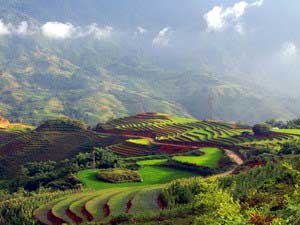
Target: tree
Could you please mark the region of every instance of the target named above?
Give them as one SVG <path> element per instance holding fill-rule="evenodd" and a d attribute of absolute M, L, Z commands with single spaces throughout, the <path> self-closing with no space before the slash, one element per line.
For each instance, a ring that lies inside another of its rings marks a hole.
<path fill-rule="evenodd" d="M 258 136 L 265 135 L 269 134 L 271 131 L 272 127 L 269 125 L 265 123 L 260 123 L 262 124 L 257 124 L 253 126 L 253 130 L 254 134 Z"/>
<path fill-rule="evenodd" d="M 219 188 L 217 184 L 212 184 L 208 186 L 207 191 L 199 194 L 195 196 L 195 202 L 194 204 L 200 214 L 201 215 L 197 216 L 193 224 L 196 225 L 204 225 L 208 224 L 213 225 L 239 225 L 246 224 L 243 217 L 241 213 L 241 208 L 238 202 L 235 202 L 230 194 L 226 191 Z"/>

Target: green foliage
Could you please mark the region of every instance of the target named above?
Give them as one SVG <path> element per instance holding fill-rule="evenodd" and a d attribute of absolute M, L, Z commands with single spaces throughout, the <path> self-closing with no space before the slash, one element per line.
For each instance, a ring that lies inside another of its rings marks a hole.
<path fill-rule="evenodd" d="M 300 141 L 298 140 L 294 141 L 291 141 L 283 144 L 281 150 L 278 152 L 281 154 L 300 154 Z"/>
<path fill-rule="evenodd" d="M 99 148 L 95 148 L 94 151 L 95 151 L 96 165 L 97 168 L 114 168 L 119 167 L 121 166 L 121 162 L 119 157 L 112 152 L 111 150 Z"/>
<path fill-rule="evenodd" d="M 77 172 L 77 176 L 84 184 L 86 188 L 95 189 L 97 190 L 109 188 L 132 187 L 141 186 L 145 186 L 159 184 L 164 184 L 176 179 L 188 177 L 193 177 L 198 175 L 194 172 L 184 171 L 182 170 L 164 167 L 146 166 L 139 169 L 138 172 L 141 176 L 144 182 L 133 183 L 129 183 L 113 184 L 97 180 L 98 170 L 92 170 L 94 169 L 89 170 L 84 170 Z"/>
<path fill-rule="evenodd" d="M 139 145 L 143 145 L 148 146 L 151 144 L 149 140 L 147 139 L 128 139 L 127 142 L 132 143 Z"/>
<path fill-rule="evenodd" d="M 269 125 L 265 123 L 260 123 L 262 124 L 257 124 L 253 126 L 253 130 L 254 134 L 258 136 L 265 135 L 269 134 L 271 131 L 272 127 Z"/>
<path fill-rule="evenodd" d="M 61 117 L 63 118 L 48 120 L 41 124 L 37 129 L 38 131 L 43 130 L 47 130 L 47 131 L 51 130 L 60 131 L 69 131 L 84 130 L 86 129 L 86 125 L 81 121 L 77 120 L 75 120 L 65 117 Z"/>
<path fill-rule="evenodd" d="M 33 211 L 41 205 L 58 198 L 75 192 L 77 191 L 72 190 L 64 192 L 49 192 L 49 190 L 42 190 L 41 188 L 40 192 L 32 192 L 30 193 L 23 190 L 20 190 L 12 195 L 6 194 L 6 200 L 2 199 L 0 201 L 0 224 L 7 225 L 18 225 L 22 224 L 31 225 L 37 225 L 41 224 L 33 217 Z"/>
<path fill-rule="evenodd" d="M 300 118 L 295 118 L 297 119 L 294 119 L 286 121 L 282 121 L 278 120 L 280 121 L 273 119 L 268 120 L 265 122 L 273 127 L 276 127 L 282 129 L 300 129 Z"/>
<path fill-rule="evenodd" d="M 99 170 L 97 178 L 100 180 L 112 183 L 124 183 L 137 182 L 141 182 L 142 180 L 142 179 L 138 172 L 136 171 L 125 169 L 113 168 L 115 169 L 103 169 Z"/>
<path fill-rule="evenodd" d="M 220 179 L 222 187 L 230 187 L 233 195 L 236 199 L 249 196 L 253 190 L 259 190 L 265 188 L 269 188 L 273 186 L 277 183 L 283 182 L 290 185 L 295 183 L 295 176 L 291 176 L 291 170 L 287 169 L 285 165 L 278 163 L 269 162 L 266 166 L 253 168 L 255 169 L 248 170 L 244 173 L 242 173 L 232 177 L 225 177 Z"/>
<path fill-rule="evenodd" d="M 73 158 L 69 160 L 64 160 L 57 162 L 52 161 L 38 162 L 32 162 L 27 164 L 23 166 L 22 172 L 10 185 L 10 190 L 13 191 L 20 187 L 22 187 L 29 191 L 33 191 L 38 189 L 41 187 L 48 187 L 57 190 L 64 190 L 74 188 L 80 188 L 81 182 L 78 178 L 72 175 L 82 169 L 91 168 L 93 157 L 93 153 L 80 153 Z M 98 148 L 95 149 L 96 163 L 97 168 L 112 168 L 119 167 L 121 163 L 118 157 L 109 150 Z"/>
<path fill-rule="evenodd" d="M 202 156 L 176 156 L 172 158 L 176 161 L 193 164 L 199 166 L 205 166 L 211 168 L 217 168 L 220 160 L 224 154 L 224 152 L 217 148 L 205 148 L 198 150 L 204 153 L 204 155 Z"/>
<path fill-rule="evenodd" d="M 287 219 L 288 223 L 293 225 L 300 224 L 300 189 L 297 185 L 295 191 L 291 194 L 290 195 L 286 195 L 285 197 L 287 204 L 287 206 L 285 210 L 284 209 L 284 214 Z"/>
<path fill-rule="evenodd" d="M 142 160 L 137 162 L 138 165 L 143 166 L 150 166 L 159 165 L 163 165 L 166 161 L 167 163 L 167 159 L 151 159 L 149 160 Z"/>
<path fill-rule="evenodd" d="M 216 183 L 215 183 L 208 186 L 204 192 L 197 194 L 194 201 L 194 205 L 198 212 L 199 213 L 194 222 L 194 225 L 208 225 L 206 224 L 215 225 L 242 225 L 246 223 L 241 213 L 241 208 L 238 202 L 235 202 L 231 196 L 227 191 L 220 189 Z"/>
<path fill-rule="evenodd" d="M 191 203 L 194 198 L 194 196 L 202 192 L 206 192 L 207 189 L 210 184 L 208 182 L 201 178 L 193 178 L 189 179 L 186 179 L 176 180 L 170 183 L 164 188 L 161 196 L 165 203 L 169 208 L 175 207 L 176 205 L 185 204 Z"/>

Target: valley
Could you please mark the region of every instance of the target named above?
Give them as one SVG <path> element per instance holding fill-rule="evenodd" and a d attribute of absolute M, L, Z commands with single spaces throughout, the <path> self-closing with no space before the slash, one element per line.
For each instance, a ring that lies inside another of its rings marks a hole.
<path fill-rule="evenodd" d="M 299 0 L 220 0 L 208 1 L 192 0 L 186 1 L 176 0 L 0 0 L 0 225 L 300 225 L 300 99 L 299 84 L 300 61 Z"/>
<path fill-rule="evenodd" d="M 234 179 L 238 176 L 245 176 L 253 170 L 264 169 L 271 161 L 276 162 L 284 160 L 281 156 L 282 148 L 290 143 L 296 142 L 300 139 L 297 129 L 276 129 L 265 135 L 255 135 L 250 126 L 229 122 L 210 120 L 201 121 L 190 118 L 183 118 L 161 113 L 140 113 L 133 116 L 112 120 L 106 123 L 101 123 L 89 130 L 83 122 L 65 118 L 47 121 L 35 128 L 23 125 L 15 125 L 13 129 L 8 127 L 1 130 L 3 136 L 0 148 L 2 171 L 3 189 L 17 185 L 32 189 L 36 185 L 41 185 L 57 191 L 51 191 L 28 198 L 24 198 L 24 213 L 28 213 L 30 220 L 52 225 L 63 224 L 87 224 L 91 223 L 104 224 L 122 224 L 132 220 L 141 221 L 145 225 L 148 218 L 155 218 L 159 215 L 165 217 L 166 224 L 179 205 L 170 207 L 170 195 L 166 195 L 166 191 L 182 179 L 188 181 L 187 186 L 181 188 L 190 188 L 190 185 L 215 184 L 218 179 L 224 186 L 227 179 Z M 93 156 L 98 168 L 120 168 L 119 172 L 111 175 L 119 180 L 116 184 L 98 179 L 99 169 L 93 169 Z M 122 168 L 136 171 L 142 179 L 138 182 L 122 182 Z M 7 204 L 17 208 L 17 199 L 13 197 L 0 202 L 0 210 Z M 190 219 L 189 213 L 185 212 L 188 220 Z M 194 178 L 200 181 L 193 184 Z M 29 216 L 31 209 L 34 217 Z M 63 170 L 59 165 L 65 166 Z"/>

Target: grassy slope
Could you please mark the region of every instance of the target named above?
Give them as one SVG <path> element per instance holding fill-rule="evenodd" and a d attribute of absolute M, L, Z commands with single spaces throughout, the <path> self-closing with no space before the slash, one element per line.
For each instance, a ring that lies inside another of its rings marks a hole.
<path fill-rule="evenodd" d="M 166 159 L 152 159 L 148 160 L 142 160 L 137 162 L 138 165 L 143 166 L 150 166 L 159 165 L 164 163 L 168 160 Z"/>
<path fill-rule="evenodd" d="M 205 153 L 205 155 L 201 156 L 176 156 L 172 158 L 175 160 L 181 162 L 183 162 L 195 164 L 201 166 L 206 166 L 210 168 L 216 168 L 218 165 L 219 160 L 221 159 L 224 154 L 224 152 L 217 148 L 204 148 L 199 150 L 200 151 Z"/>
<path fill-rule="evenodd" d="M 280 129 L 278 130 L 272 130 L 275 132 L 280 133 L 291 134 L 300 135 L 300 129 Z"/>
<path fill-rule="evenodd" d="M 197 174 L 190 172 L 186 171 L 182 171 L 170 168 L 148 166 L 138 170 L 144 181 L 140 183 L 132 183 L 112 184 L 108 183 L 97 180 L 97 176 L 98 170 L 86 170 L 80 171 L 77 175 L 80 180 L 84 183 L 87 188 L 96 189 L 96 190 L 110 188 L 131 187 L 140 186 L 144 186 L 158 184 L 163 184 L 175 179 L 188 177 L 197 176 Z"/>
<path fill-rule="evenodd" d="M 151 144 L 151 142 L 147 139 L 131 139 L 127 140 L 127 142 L 136 144 L 140 145 L 144 145 L 147 146 Z"/>

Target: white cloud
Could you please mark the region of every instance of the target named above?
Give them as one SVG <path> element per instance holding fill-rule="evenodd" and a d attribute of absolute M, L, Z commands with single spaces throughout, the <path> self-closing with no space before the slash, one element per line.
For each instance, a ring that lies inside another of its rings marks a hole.
<path fill-rule="evenodd" d="M 243 25 L 244 24 L 239 23 L 234 26 L 234 27 L 237 32 L 242 35 L 246 34 L 245 33 L 245 29 Z"/>
<path fill-rule="evenodd" d="M 15 33 L 22 35 L 26 35 L 28 32 L 28 23 L 26 21 L 22 21 L 19 25 L 17 28 L 16 26 Z"/>
<path fill-rule="evenodd" d="M 9 29 L 8 25 L 4 24 L 2 20 L 0 20 L 0 36 L 7 35 L 11 33 Z"/>
<path fill-rule="evenodd" d="M 258 0 L 256 1 L 251 4 L 252 6 L 256 6 L 259 7 L 263 5 L 264 1 L 265 0 Z"/>
<path fill-rule="evenodd" d="M 71 23 L 52 22 L 46 22 L 41 28 L 43 35 L 49 38 L 58 39 L 64 39 L 72 37 L 73 34 L 75 33 L 76 29 Z"/>
<path fill-rule="evenodd" d="M 50 22 L 45 23 L 41 28 L 44 35 L 49 38 L 60 39 L 73 38 L 77 38 L 89 36 L 94 36 L 97 40 L 102 40 L 110 38 L 113 32 L 113 27 L 109 26 L 100 27 L 95 23 L 92 24 L 84 27 L 76 27 L 72 24 L 70 23 Z"/>
<path fill-rule="evenodd" d="M 92 24 L 88 26 L 88 31 L 82 36 L 93 35 L 97 39 L 102 40 L 110 38 L 114 29 L 110 26 L 100 27 L 99 28 L 97 24 Z"/>
<path fill-rule="evenodd" d="M 16 26 L 10 23 L 6 24 L 1 20 L 0 21 L 0 36 L 7 35 L 12 35 L 10 34 L 19 35 L 26 35 L 28 32 L 28 23 L 26 21 L 22 21 L 19 25 Z"/>
<path fill-rule="evenodd" d="M 294 59 L 299 56 L 298 55 L 299 50 L 298 48 L 294 42 L 290 41 L 283 44 L 280 52 L 279 55 L 282 60 L 288 62 L 286 61 L 290 61 Z"/>
<path fill-rule="evenodd" d="M 170 29 L 171 31 L 170 27 L 166 27 L 162 29 L 153 40 L 153 45 L 160 47 L 165 47 L 169 45 L 170 41 Z"/>
<path fill-rule="evenodd" d="M 204 15 L 204 18 L 207 24 L 208 30 L 213 31 L 221 31 L 225 29 L 228 25 L 238 25 L 238 23 L 239 19 L 243 16 L 248 8 L 253 7 L 259 7 L 263 5 L 264 0 L 258 0 L 250 4 L 245 1 L 241 1 L 236 3 L 232 6 L 225 8 L 221 6 L 215 6 L 208 12 Z"/>
<path fill-rule="evenodd" d="M 147 31 L 145 28 L 138 26 L 137 28 L 137 32 L 140 34 L 144 34 L 148 32 Z"/>

